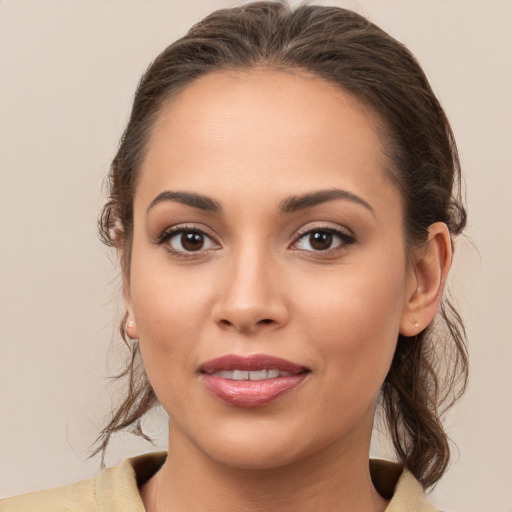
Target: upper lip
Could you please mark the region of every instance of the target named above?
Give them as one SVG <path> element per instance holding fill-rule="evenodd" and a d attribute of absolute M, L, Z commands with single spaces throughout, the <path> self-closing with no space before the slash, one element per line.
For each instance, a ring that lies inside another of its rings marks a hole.
<path fill-rule="evenodd" d="M 309 370 L 305 367 L 294 363 L 284 359 L 264 354 L 260 354 L 248 356 L 242 356 L 231 354 L 210 360 L 204 363 L 199 367 L 199 371 L 203 373 L 210 374 L 220 371 L 244 370 L 248 371 L 253 370 L 262 370 L 275 369 L 284 372 L 288 372 L 295 375 Z"/>

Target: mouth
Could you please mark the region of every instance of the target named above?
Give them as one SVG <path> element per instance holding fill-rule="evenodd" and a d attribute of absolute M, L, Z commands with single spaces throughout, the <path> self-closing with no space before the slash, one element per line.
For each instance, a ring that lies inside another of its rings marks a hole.
<path fill-rule="evenodd" d="M 234 355 L 228 355 L 207 362 L 201 365 L 199 372 L 203 377 L 203 381 L 212 395 L 223 403 L 236 407 L 250 408 L 264 406 L 276 400 L 299 386 L 311 371 L 307 368 L 283 359 L 265 355 L 256 355 L 245 357 Z"/>
<path fill-rule="evenodd" d="M 250 380 L 253 381 L 272 379 L 291 376 L 292 374 L 288 372 L 283 372 L 277 369 L 272 368 L 267 370 L 241 370 L 239 369 L 230 371 L 228 370 L 223 370 L 215 372 L 210 375 L 231 380 L 242 381 Z"/>

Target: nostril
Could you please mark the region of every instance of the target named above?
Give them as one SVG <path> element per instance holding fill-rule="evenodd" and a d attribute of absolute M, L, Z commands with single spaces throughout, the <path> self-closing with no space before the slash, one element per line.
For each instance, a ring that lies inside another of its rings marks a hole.
<path fill-rule="evenodd" d="M 255 323 L 249 322 L 250 323 L 240 322 L 234 322 L 227 319 L 219 319 L 219 325 L 225 328 L 230 328 L 234 327 L 242 331 L 247 332 L 253 331 L 257 326 L 270 325 L 275 323 L 275 321 L 268 318 L 259 320 Z"/>

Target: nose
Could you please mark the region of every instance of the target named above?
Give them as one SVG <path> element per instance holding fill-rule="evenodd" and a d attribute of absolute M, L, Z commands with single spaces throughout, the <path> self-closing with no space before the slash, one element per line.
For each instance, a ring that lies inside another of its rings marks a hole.
<path fill-rule="evenodd" d="M 286 291 L 275 264 L 274 266 L 269 258 L 252 250 L 251 254 L 240 255 L 227 263 L 218 276 L 218 282 L 217 299 L 212 310 L 213 321 L 223 329 L 231 329 L 248 334 L 281 328 L 289 321 L 289 309 L 285 299 Z"/>

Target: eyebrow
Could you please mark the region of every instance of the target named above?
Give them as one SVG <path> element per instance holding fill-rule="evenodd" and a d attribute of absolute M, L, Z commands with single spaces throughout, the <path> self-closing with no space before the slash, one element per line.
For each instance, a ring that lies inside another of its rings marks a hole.
<path fill-rule="evenodd" d="M 147 209 L 147 213 L 158 204 L 167 201 L 173 201 L 202 210 L 217 213 L 222 213 L 222 208 L 220 204 L 211 198 L 196 193 L 177 191 L 164 191 L 154 198 Z"/>
<path fill-rule="evenodd" d="M 291 196 L 280 203 L 280 211 L 283 213 L 292 213 L 310 208 L 330 201 L 339 200 L 346 200 L 362 206 L 375 215 L 375 211 L 370 204 L 360 197 L 348 191 L 340 189 L 334 188 L 333 189 L 323 190 L 308 193 L 298 196 Z M 148 212 L 158 204 L 167 201 L 173 201 L 205 211 L 217 213 L 222 213 L 222 206 L 216 201 L 206 196 L 196 193 L 180 191 L 164 191 L 154 198 L 147 209 Z"/>
<path fill-rule="evenodd" d="M 319 205 L 334 200 L 345 200 L 362 206 L 375 215 L 375 211 L 370 204 L 360 197 L 348 191 L 340 189 L 334 188 L 333 189 L 316 191 L 311 193 L 307 193 L 299 196 L 293 196 L 284 200 L 279 207 L 283 213 L 292 213 Z"/>

